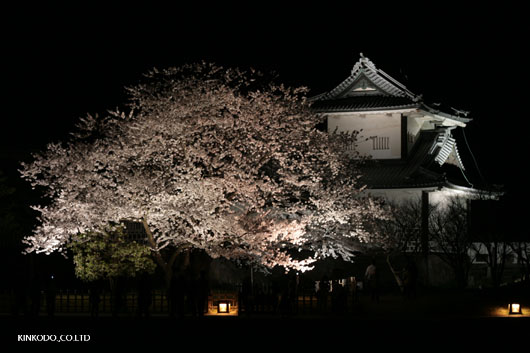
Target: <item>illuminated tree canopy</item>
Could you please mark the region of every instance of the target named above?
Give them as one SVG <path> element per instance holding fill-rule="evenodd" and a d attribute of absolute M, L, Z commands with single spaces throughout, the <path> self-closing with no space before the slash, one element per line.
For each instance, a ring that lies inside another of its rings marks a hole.
<path fill-rule="evenodd" d="M 307 270 L 315 260 L 329 256 L 351 259 L 359 244 L 374 241 L 365 224 L 385 215 L 376 202 L 360 195 L 361 188 L 358 184 L 357 160 L 349 158 L 343 148 L 345 140 L 355 139 L 355 135 L 328 134 L 317 129 L 319 118 L 310 111 L 303 88 L 290 88 L 270 82 L 257 72 L 246 72 L 204 63 L 148 72 L 141 84 L 127 88 L 130 98 L 127 112 L 114 111 L 103 117 L 89 116 L 81 120 L 68 142 L 48 144 L 46 151 L 34 156 L 34 162 L 22 166 L 21 175 L 35 187 L 43 187 L 50 204 L 34 207 L 40 214 L 41 225 L 27 238 L 28 252 L 45 252 L 64 251 L 70 242 L 79 241 L 79 235 L 98 231 L 127 220 L 141 222 L 148 236 L 150 248 L 159 264 L 167 265 L 160 255 L 162 249 L 173 249 L 175 253 L 188 248 L 202 249 L 211 256 L 252 262 L 269 268 L 279 265 L 288 269 Z M 292 255 L 297 252 L 309 255 L 301 257 Z"/>
<path fill-rule="evenodd" d="M 156 265 L 152 257 L 148 246 L 128 239 L 123 230 L 118 228 L 111 232 L 107 232 L 83 234 L 77 235 L 77 241 L 70 242 L 69 246 L 72 250 L 76 276 L 85 281 L 93 281 L 101 279 L 113 279 L 121 276 L 126 277 L 135 277 L 139 274 L 144 273 L 154 273 Z"/>

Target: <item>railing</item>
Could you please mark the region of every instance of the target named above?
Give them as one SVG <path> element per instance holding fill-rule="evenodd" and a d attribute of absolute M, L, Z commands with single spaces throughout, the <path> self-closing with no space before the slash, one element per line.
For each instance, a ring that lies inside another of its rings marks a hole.
<path fill-rule="evenodd" d="M 240 315 L 251 314 L 308 314 L 340 312 L 345 313 L 351 312 L 356 298 L 352 292 L 338 297 L 331 292 L 325 297 L 325 304 L 312 290 L 305 293 L 300 292 L 293 296 L 285 297 L 280 294 L 266 293 L 260 293 L 243 297 L 239 296 Z M 12 291 L 0 291 L 0 313 L 7 314 L 16 311 L 20 314 L 30 313 L 37 308 L 37 315 L 47 315 L 50 309 L 56 314 L 72 314 L 91 315 L 92 307 L 89 290 L 66 290 L 57 290 L 54 298 L 55 308 L 48 306 L 49 300 L 54 297 L 49 295 L 42 291 L 36 307 L 29 295 L 24 298 L 16 298 Z M 132 316 L 138 314 L 138 294 L 134 292 L 123 293 L 120 303 L 118 303 L 110 291 L 101 291 L 97 313 L 105 315 L 114 314 L 125 316 Z M 149 313 L 157 315 L 169 315 L 170 307 L 166 291 L 158 289 L 152 291 L 149 306 Z M 192 315 L 190 297 L 185 297 L 185 315 Z"/>
<path fill-rule="evenodd" d="M 86 314 L 91 313 L 92 306 L 90 292 L 87 290 L 75 290 L 66 289 L 64 290 L 57 290 L 54 297 L 53 313 L 65 313 Z M 112 313 L 115 306 L 119 306 L 118 311 L 122 314 L 135 314 L 138 309 L 138 294 L 135 292 L 128 292 L 122 295 L 119 305 L 110 291 L 102 291 L 99 296 L 98 313 Z M 16 298 L 15 294 L 11 291 L 0 292 L 0 313 L 7 313 L 12 312 L 16 305 L 18 299 L 20 312 L 25 311 L 31 311 L 35 306 L 34 301 L 29 294 L 24 298 Z M 163 313 L 168 311 L 167 295 L 161 290 L 153 290 L 151 294 L 150 308 L 150 312 L 155 313 Z M 44 291 L 41 291 L 37 305 L 39 314 L 43 314 L 47 313 L 51 296 Z"/>

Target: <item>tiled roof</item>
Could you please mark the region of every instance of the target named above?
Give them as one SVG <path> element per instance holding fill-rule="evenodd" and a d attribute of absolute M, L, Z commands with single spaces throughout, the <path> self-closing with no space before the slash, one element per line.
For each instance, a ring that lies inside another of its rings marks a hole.
<path fill-rule="evenodd" d="M 374 63 L 361 54 L 359 61 L 354 66 L 349 76 L 334 89 L 315 98 L 321 100 L 335 99 L 344 97 L 357 82 L 362 79 L 365 78 L 372 82 L 384 96 L 407 97 L 411 99 L 416 100 L 418 97 L 411 92 L 403 85 L 393 78 L 381 70 L 377 69 Z"/>
<path fill-rule="evenodd" d="M 435 160 L 439 165 L 443 165 L 448 159 L 452 155 L 455 163 L 461 168 L 465 169 L 459 154 L 455 138 L 451 134 L 451 129 L 448 128 L 443 131 L 439 133 L 429 152 L 431 154 L 435 154 Z"/>
<path fill-rule="evenodd" d="M 362 55 L 359 60 L 354 66 L 350 75 L 337 86 L 329 91 L 310 98 L 313 110 L 319 113 L 332 112 L 347 112 L 406 109 L 410 108 L 417 108 L 442 117 L 466 123 L 472 120 L 466 117 L 467 112 L 462 112 L 450 107 L 456 114 L 451 114 L 443 112 L 437 104 L 428 105 L 423 101 L 422 97 L 411 92 L 402 84 L 383 71 L 377 68 L 374 63 Z"/>
<path fill-rule="evenodd" d="M 315 101 L 312 105 L 312 109 L 318 112 L 327 112 L 358 111 L 365 111 L 386 109 L 390 110 L 397 109 L 415 108 L 420 107 L 418 103 L 407 97 L 386 96 L 372 95 L 367 95 L 365 96 L 349 97 L 340 99 L 328 100 L 321 100 Z"/>

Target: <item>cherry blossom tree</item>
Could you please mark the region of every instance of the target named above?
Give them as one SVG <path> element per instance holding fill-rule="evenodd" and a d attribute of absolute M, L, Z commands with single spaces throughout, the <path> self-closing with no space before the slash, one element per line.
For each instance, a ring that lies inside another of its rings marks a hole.
<path fill-rule="evenodd" d="M 318 259 L 329 256 L 350 260 L 359 244 L 374 241 L 365 224 L 385 215 L 377 202 L 362 196 L 357 167 L 359 160 L 350 158 L 342 146 L 355 140 L 356 134 L 328 134 L 317 129 L 320 120 L 310 109 L 305 97 L 306 89 L 286 87 L 268 80 L 258 72 L 229 69 L 206 63 L 148 72 L 140 84 L 127 88 L 130 98 L 126 111 L 113 111 L 103 117 L 89 115 L 81 120 L 68 142 L 48 144 L 46 151 L 34 156 L 34 162 L 22 166 L 21 175 L 35 187 L 42 187 L 50 204 L 34 207 L 40 214 L 40 224 L 26 240 L 28 252 L 46 252 L 63 251 L 68 243 L 78 241 L 79 235 L 106 229 L 112 224 L 121 225 L 124 220 L 142 222 L 153 256 L 169 278 L 177 254 L 191 248 L 203 249 L 211 256 L 250 262 L 270 268 L 276 266 L 305 271 Z"/>

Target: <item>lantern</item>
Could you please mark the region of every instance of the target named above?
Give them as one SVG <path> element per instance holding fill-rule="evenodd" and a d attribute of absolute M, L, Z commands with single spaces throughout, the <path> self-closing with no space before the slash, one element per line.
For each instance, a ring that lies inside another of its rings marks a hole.
<path fill-rule="evenodd" d="M 512 315 L 522 314 L 521 305 L 518 303 L 510 303 L 509 306 L 509 314 Z"/>
<path fill-rule="evenodd" d="M 208 309 L 206 315 L 211 316 L 238 316 L 238 293 L 236 292 L 229 291 L 213 290 L 208 298 Z"/>
<path fill-rule="evenodd" d="M 227 301 L 220 301 L 218 304 L 218 313 L 224 313 L 226 314 L 230 313 L 230 303 Z"/>

